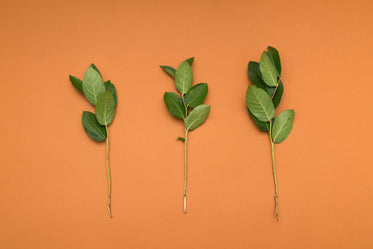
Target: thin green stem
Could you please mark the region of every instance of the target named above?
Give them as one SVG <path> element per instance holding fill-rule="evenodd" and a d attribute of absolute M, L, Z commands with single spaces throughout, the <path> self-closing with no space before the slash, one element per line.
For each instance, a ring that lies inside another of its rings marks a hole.
<path fill-rule="evenodd" d="M 110 218 L 112 218 L 111 211 L 111 181 L 109 165 L 109 135 L 107 125 L 105 125 L 107 135 L 106 140 L 106 163 L 107 167 L 108 183 L 108 204 L 107 206 Z"/>
<path fill-rule="evenodd" d="M 271 121 L 270 120 L 270 125 L 269 136 L 271 145 L 272 157 L 273 175 L 274 179 L 275 193 L 274 197 L 275 203 L 275 213 L 277 221 L 279 221 L 278 208 L 278 190 L 277 177 L 275 163 L 274 146 L 274 144 L 272 138 L 272 125 L 273 125 Z"/>
<path fill-rule="evenodd" d="M 184 150 L 184 196 L 183 194 L 184 202 L 184 213 L 188 212 L 187 211 L 186 204 L 187 199 L 186 195 L 187 185 L 187 139 L 188 131 L 185 127 L 185 133 Z"/>
<path fill-rule="evenodd" d="M 279 76 L 275 89 L 271 97 L 271 100 L 273 98 L 278 88 L 280 80 L 281 80 L 281 77 Z"/>
<path fill-rule="evenodd" d="M 187 188 L 187 140 L 188 130 L 185 128 L 184 127 L 185 131 L 184 150 L 184 189 L 183 200 L 184 206 L 183 204 L 184 210 L 184 214 L 188 213 L 187 212 L 187 208 L 186 204 L 187 200 L 186 192 Z M 188 115 L 188 108 L 186 104 L 185 103 L 184 95 L 182 93 L 182 100 L 184 105 L 186 116 Z M 185 123 L 185 119 L 184 117 L 184 121 Z"/>

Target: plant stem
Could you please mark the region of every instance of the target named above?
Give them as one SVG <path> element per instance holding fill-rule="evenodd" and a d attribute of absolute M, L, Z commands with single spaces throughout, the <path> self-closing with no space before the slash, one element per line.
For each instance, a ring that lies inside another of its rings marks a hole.
<path fill-rule="evenodd" d="M 184 168 L 184 193 L 183 197 L 184 201 L 184 213 L 188 212 L 187 211 L 186 204 L 187 199 L 186 195 L 187 183 L 187 139 L 188 131 L 185 127 L 185 133 L 184 150 Z"/>
<path fill-rule="evenodd" d="M 281 79 L 281 77 L 279 76 L 275 89 L 272 95 L 272 96 L 269 97 L 272 99 L 274 97 L 279 85 L 279 83 Z"/>
<path fill-rule="evenodd" d="M 279 221 L 278 208 L 278 190 L 277 177 L 275 163 L 274 146 L 274 144 L 272 138 L 272 125 L 273 125 L 271 121 L 270 122 L 270 127 L 269 136 L 271 145 L 272 157 L 273 175 L 274 178 L 275 192 L 274 198 L 275 202 L 275 213 L 277 221 Z"/>
<path fill-rule="evenodd" d="M 111 180 L 109 166 L 109 135 L 107 125 L 105 125 L 106 129 L 107 136 L 106 139 L 106 163 L 107 167 L 108 183 L 108 204 L 107 206 L 110 218 L 112 218 L 111 211 Z"/>

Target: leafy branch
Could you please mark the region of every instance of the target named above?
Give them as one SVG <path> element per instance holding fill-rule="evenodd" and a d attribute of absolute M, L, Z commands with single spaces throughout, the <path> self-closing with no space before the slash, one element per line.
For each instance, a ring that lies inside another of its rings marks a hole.
<path fill-rule="evenodd" d="M 203 124 L 209 115 L 210 110 L 210 106 L 202 104 L 208 93 L 208 87 L 206 83 L 201 83 L 197 84 L 192 87 L 193 81 L 193 74 L 191 66 L 194 59 L 194 56 L 182 62 L 177 69 L 169 66 L 161 66 L 161 68 L 175 80 L 175 86 L 179 94 L 172 92 L 166 92 L 164 95 L 164 101 L 170 113 L 177 118 L 184 121 L 184 129 L 185 137 L 178 137 L 177 140 L 184 142 L 184 189 L 183 193 L 184 213 L 187 213 L 186 201 L 187 203 L 187 174 L 188 170 L 187 163 L 187 154 L 188 132 L 192 131 Z"/>
<path fill-rule="evenodd" d="M 275 118 L 275 109 L 280 103 L 284 89 L 281 77 L 281 63 L 278 51 L 274 48 L 269 46 L 268 51 L 264 51 L 261 56 L 260 63 L 252 61 L 249 62 L 248 69 L 249 78 L 254 85 L 249 86 L 246 93 L 246 101 L 249 114 L 257 125 L 260 130 L 268 132 L 271 146 L 272 162 L 273 173 L 275 192 L 274 196 L 275 206 L 275 215 L 277 220 L 279 220 L 278 203 L 278 185 L 275 162 L 274 144 L 283 142 L 288 136 L 292 128 L 295 114 L 294 110 L 286 110 L 281 113 Z"/>
<path fill-rule="evenodd" d="M 112 122 L 115 114 L 115 110 L 117 103 L 117 93 L 114 85 L 109 81 L 103 82 L 102 77 L 100 72 L 94 64 L 91 64 L 86 71 L 82 81 L 76 77 L 70 75 L 69 77 L 72 84 L 79 92 L 83 93 L 86 98 L 95 108 L 95 113 L 87 111 L 83 111 L 82 120 L 83 127 L 88 136 L 95 141 L 100 142 L 106 140 L 106 164 L 108 180 L 108 203 L 107 207 L 110 218 L 112 217 L 111 210 L 111 181 L 109 163 L 109 138 L 108 127 Z"/>

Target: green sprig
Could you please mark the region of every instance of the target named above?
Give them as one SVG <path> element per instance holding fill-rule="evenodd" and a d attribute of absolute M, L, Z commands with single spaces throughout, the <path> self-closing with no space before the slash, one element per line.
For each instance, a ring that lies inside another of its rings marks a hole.
<path fill-rule="evenodd" d="M 184 121 L 184 129 L 185 137 L 178 137 L 176 140 L 184 142 L 184 189 L 183 193 L 184 213 L 188 212 L 186 204 L 187 200 L 187 174 L 188 170 L 187 163 L 187 154 L 188 132 L 192 131 L 202 125 L 208 117 L 210 110 L 210 106 L 202 104 L 206 97 L 208 92 L 208 85 L 205 83 L 199 83 L 192 87 L 193 81 L 193 74 L 191 66 L 194 59 L 194 56 L 182 62 L 177 69 L 169 66 L 161 66 L 161 68 L 175 80 L 175 86 L 179 94 L 172 92 L 166 92 L 164 95 L 164 101 L 169 112 L 175 117 Z"/>
<path fill-rule="evenodd" d="M 88 136 L 95 141 L 100 142 L 106 140 L 106 164 L 108 180 L 108 202 L 107 207 L 110 218 L 112 217 L 111 210 L 111 181 L 109 163 L 109 140 L 108 127 L 112 122 L 114 118 L 117 101 L 117 93 L 114 85 L 109 81 L 103 82 L 101 73 L 94 64 L 91 64 L 86 71 L 84 75 L 83 81 L 73 76 L 69 76 L 71 82 L 76 89 L 83 94 L 90 103 L 95 106 L 95 113 L 87 111 L 83 111 L 82 120 L 83 127 Z"/>
<path fill-rule="evenodd" d="M 275 204 L 275 215 L 277 220 L 279 220 L 278 203 L 278 185 L 275 162 L 274 144 L 283 142 L 288 136 L 292 128 L 295 114 L 294 110 L 286 110 L 281 113 L 275 118 L 275 109 L 280 103 L 284 89 L 281 77 L 281 63 L 278 51 L 274 48 L 269 46 L 267 51 L 263 52 L 259 63 L 252 61 L 249 62 L 248 69 L 249 78 L 253 84 L 248 87 L 246 94 L 246 101 L 249 114 L 257 125 L 260 130 L 268 132 L 271 146 L 272 162 L 273 173 L 275 192 L 274 196 Z"/>

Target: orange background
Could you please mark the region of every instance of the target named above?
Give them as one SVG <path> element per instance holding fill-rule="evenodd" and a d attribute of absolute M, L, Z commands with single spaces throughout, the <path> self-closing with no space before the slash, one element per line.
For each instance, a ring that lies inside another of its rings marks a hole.
<path fill-rule="evenodd" d="M 274 248 L 295 249 L 328 248 L 373 248 L 373 156 L 372 149 L 373 35 L 372 1 L 217 1 L 140 1 L 5 1 L 1 3 L 0 18 L 1 127 L 0 220 L 0 249 L 49 248 L 209 249 Z M 282 60 L 285 91 L 277 114 L 283 110 L 293 108 L 297 111 L 294 128 L 287 140 L 275 148 L 279 182 L 280 222 L 275 221 L 273 211 L 273 185 L 270 148 L 267 133 L 260 133 L 246 111 L 245 95 L 248 84 L 247 64 L 250 59 L 258 61 L 267 44 L 278 48 Z M 196 82 L 208 82 L 210 91 L 205 102 L 213 107 L 205 125 L 190 133 L 189 148 L 188 215 L 182 212 L 183 169 L 183 144 L 174 140 L 183 134 L 183 125 L 169 114 L 163 102 L 163 92 L 175 90 L 172 80 L 159 67 L 160 63 L 176 67 L 184 58 L 196 56 L 193 68 Z M 85 133 L 81 124 L 81 111 L 94 109 L 73 87 L 68 79 L 68 73 L 82 78 L 85 70 L 93 61 L 103 73 L 104 80 L 110 79 L 116 84 L 119 100 L 115 119 L 109 130 L 111 136 L 112 210 L 114 218 L 109 220 L 106 208 L 107 186 L 105 159 L 105 143 L 95 143 Z"/>

